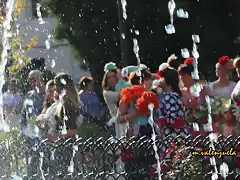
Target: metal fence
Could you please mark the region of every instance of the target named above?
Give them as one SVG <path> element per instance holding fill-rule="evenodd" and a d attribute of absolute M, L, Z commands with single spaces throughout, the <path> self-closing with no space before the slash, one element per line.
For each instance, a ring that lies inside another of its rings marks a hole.
<path fill-rule="evenodd" d="M 0 172 L 1 180 L 10 179 L 11 175 L 15 173 L 28 180 L 36 179 L 55 180 L 72 180 L 76 179 L 81 180 L 106 180 L 142 180 L 147 179 L 151 180 L 158 179 L 157 174 L 150 173 L 151 165 L 156 163 L 155 154 L 153 147 L 153 141 L 145 137 L 138 138 L 134 137 L 130 139 L 123 139 L 117 140 L 112 138 L 106 139 L 102 138 L 96 139 L 60 139 L 54 142 L 45 140 L 40 142 L 36 140 L 27 140 L 18 134 L 15 135 L 0 143 Z M 182 145 L 189 147 L 192 151 L 197 149 L 208 150 L 210 141 L 209 138 L 199 136 L 196 138 L 190 137 L 185 138 L 179 137 L 175 138 L 169 137 L 163 141 L 158 136 L 155 142 L 158 148 L 159 154 L 161 153 L 161 148 L 164 144 L 171 148 L 173 141 L 179 147 Z M 238 149 L 238 144 L 240 137 L 238 138 L 232 136 L 227 138 L 219 135 L 218 142 L 214 144 L 217 151 L 226 151 L 231 148 Z M 236 179 L 240 178 L 236 166 L 235 157 L 228 156 L 216 160 L 218 168 L 222 162 L 227 162 L 229 169 L 228 179 Z M 205 161 L 202 165 L 204 175 L 203 179 L 211 179 L 212 172 L 212 168 L 209 164 L 209 159 L 205 157 Z M 132 151 L 131 159 L 127 159 L 127 154 L 130 147 Z M 123 154 L 127 160 L 125 164 L 120 160 Z M 221 179 L 220 171 L 219 173 L 219 179 Z"/>

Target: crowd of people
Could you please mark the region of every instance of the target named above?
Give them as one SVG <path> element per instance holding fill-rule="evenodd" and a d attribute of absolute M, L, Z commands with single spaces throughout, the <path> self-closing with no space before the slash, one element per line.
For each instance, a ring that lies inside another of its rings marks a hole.
<path fill-rule="evenodd" d="M 174 137 L 179 135 L 185 137 L 189 135 L 196 136 L 201 135 L 206 136 L 211 133 L 222 134 L 227 137 L 231 134 L 239 136 L 239 126 L 240 86 L 239 82 L 232 81 L 232 73 L 234 68 L 239 78 L 240 76 L 240 58 L 231 59 L 227 56 L 220 57 L 216 63 L 216 72 L 217 80 L 209 83 L 202 78 L 201 73 L 199 79 L 194 79 L 193 74 L 196 63 L 194 58 L 190 57 L 186 59 L 183 63 L 173 54 L 167 62 L 160 65 L 158 72 L 152 73 L 146 65 L 142 64 L 138 66 L 130 66 L 119 69 L 114 62 L 110 62 L 105 65 L 102 83 L 102 92 L 105 102 L 103 103 L 94 91 L 94 80 L 90 77 L 82 77 L 76 87 L 70 75 L 63 73 L 59 73 L 51 80 L 45 84 L 42 72 L 38 70 L 34 70 L 29 73 L 28 80 L 31 90 L 25 95 L 21 94 L 18 80 L 14 78 L 10 80 L 7 91 L 3 93 L 3 99 L 5 120 L 10 124 L 11 128 L 15 128 L 20 129 L 30 149 L 32 145 L 32 139 L 36 138 L 40 139 L 45 138 L 52 140 L 70 138 L 75 138 L 77 135 L 82 136 L 87 129 L 92 129 L 88 135 L 90 138 L 94 134 L 101 135 L 97 129 L 105 125 L 114 130 L 111 136 L 118 138 L 125 137 L 140 136 L 146 136 L 151 138 L 154 130 L 163 139 L 170 135 Z M 212 119 L 210 124 L 208 108 L 207 107 L 206 96 L 210 97 L 212 109 Z M 105 108 L 104 103 L 108 109 L 111 119 L 106 121 L 105 117 Z M 152 118 L 154 126 L 153 128 L 149 122 Z M 163 152 L 167 151 L 163 145 Z M 90 125 L 96 125 L 95 129 Z"/>
<path fill-rule="evenodd" d="M 94 91 L 94 80 L 90 77 L 82 77 L 76 87 L 71 76 L 65 73 L 58 73 L 55 78 L 45 83 L 42 72 L 35 69 L 29 73 L 28 81 L 31 89 L 26 95 L 21 94 L 19 81 L 15 77 L 10 80 L 7 91 L 3 93 L 4 114 L 6 119 L 12 128 L 21 127 L 22 132 L 30 137 L 36 135 L 53 139 L 63 136 L 74 136 L 81 133 L 78 129 L 82 126 L 89 124 L 104 124 L 106 120 L 104 103 L 108 109 L 111 118 L 106 124 L 114 129 L 112 136 L 119 138 L 123 136 L 147 136 L 151 137 L 153 130 L 149 123 L 149 118 L 151 113 L 147 105 L 154 104 L 153 115 L 155 129 L 159 136 L 165 136 L 170 135 L 175 136 L 180 135 L 184 136 L 191 135 L 206 135 L 212 132 L 223 134 L 227 136 L 233 133 L 238 135 L 238 107 L 240 99 L 239 88 L 239 83 L 232 81 L 232 70 L 235 68 L 239 76 L 240 58 L 233 60 L 226 56 L 222 56 L 216 64 L 216 72 L 217 80 L 210 83 L 206 82 L 200 74 L 200 79 L 194 79 L 192 75 L 195 65 L 194 66 L 195 59 L 190 57 L 185 60 L 183 64 L 173 54 L 166 63 L 162 63 L 159 67 L 159 71 L 155 73 L 151 73 L 148 67 L 142 63 L 140 66 L 130 66 L 120 69 L 114 63 L 110 62 L 105 65 L 104 74 L 102 82 L 102 91 L 105 103 L 100 102 L 100 99 Z M 212 111 L 212 122 L 213 128 L 207 131 L 204 127 L 208 122 L 208 113 L 205 112 L 204 107 L 206 107 L 206 94 L 213 100 L 211 106 L 214 107 L 217 103 L 222 102 L 221 106 Z M 202 87 L 197 91 L 196 86 Z"/>

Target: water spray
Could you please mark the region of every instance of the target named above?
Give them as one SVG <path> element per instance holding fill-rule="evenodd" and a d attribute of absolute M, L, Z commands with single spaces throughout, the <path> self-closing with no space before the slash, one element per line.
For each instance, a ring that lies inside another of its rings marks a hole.
<path fill-rule="evenodd" d="M 156 134 L 154 128 L 153 112 L 154 108 L 154 103 L 153 105 L 152 103 L 148 105 L 148 109 L 150 110 L 150 115 L 148 121 L 152 128 L 153 133 L 152 136 L 153 144 L 153 148 L 155 152 L 155 157 L 157 161 L 157 169 L 156 167 L 158 175 L 158 180 L 161 180 L 161 167 L 160 158 L 158 154 L 158 149 L 156 143 Z"/>

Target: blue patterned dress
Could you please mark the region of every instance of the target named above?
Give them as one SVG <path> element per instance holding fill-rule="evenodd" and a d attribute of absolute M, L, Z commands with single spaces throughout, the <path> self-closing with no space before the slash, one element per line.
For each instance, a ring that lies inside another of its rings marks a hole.
<path fill-rule="evenodd" d="M 164 95 L 161 100 L 160 106 L 163 118 L 167 118 L 167 126 L 166 124 L 163 128 L 163 139 L 170 135 L 171 137 L 175 137 L 179 135 L 186 137 L 188 134 L 187 128 L 185 127 L 178 129 L 177 129 L 173 127 L 174 123 L 177 118 L 186 118 L 185 108 L 182 101 L 181 97 L 178 93 L 172 92 L 166 92 L 168 93 L 164 93 Z M 162 151 L 165 152 L 166 150 L 166 142 L 164 142 Z"/>

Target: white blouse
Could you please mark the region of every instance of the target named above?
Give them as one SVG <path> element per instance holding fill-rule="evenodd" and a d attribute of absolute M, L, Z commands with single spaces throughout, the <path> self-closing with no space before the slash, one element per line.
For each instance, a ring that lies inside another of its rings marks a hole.
<path fill-rule="evenodd" d="M 229 99 L 231 98 L 231 95 L 236 85 L 236 83 L 232 81 L 230 82 L 228 86 L 222 87 L 216 87 L 216 81 L 211 83 L 210 83 L 209 87 L 210 85 L 210 89 L 211 87 L 214 91 L 214 95 L 219 97 L 223 97 Z"/>

